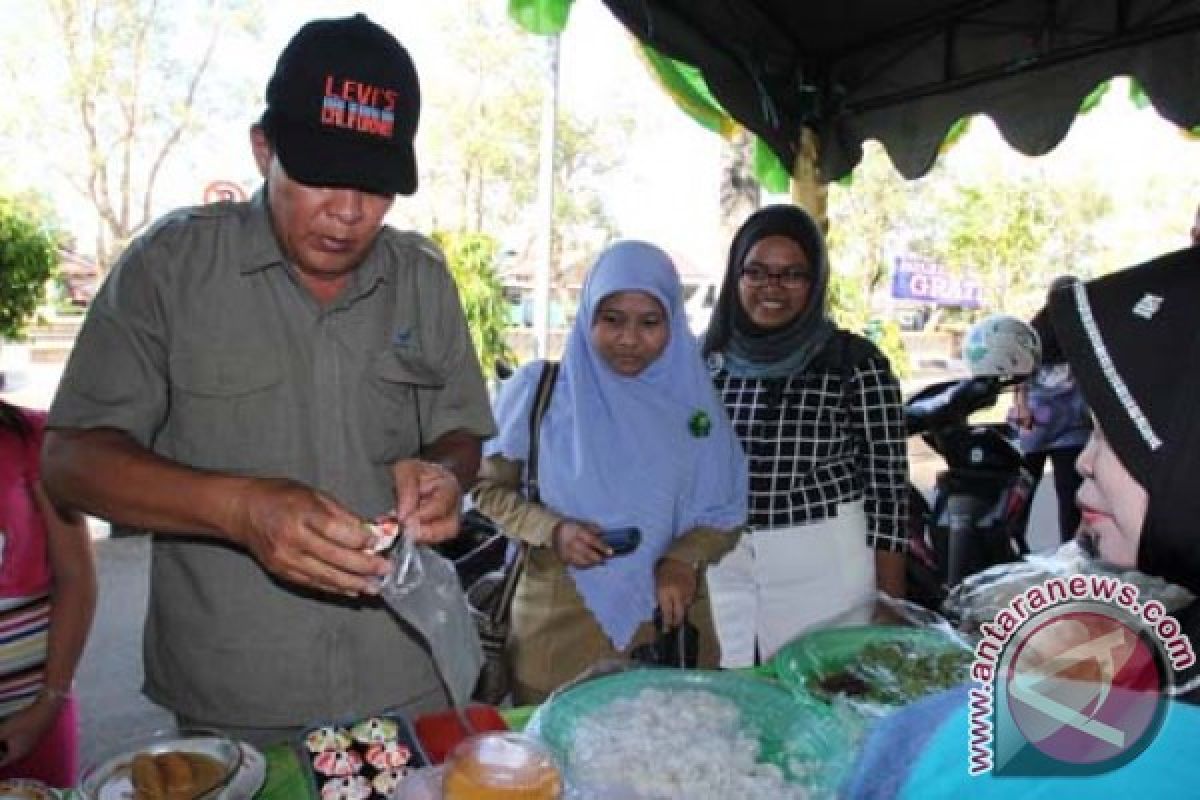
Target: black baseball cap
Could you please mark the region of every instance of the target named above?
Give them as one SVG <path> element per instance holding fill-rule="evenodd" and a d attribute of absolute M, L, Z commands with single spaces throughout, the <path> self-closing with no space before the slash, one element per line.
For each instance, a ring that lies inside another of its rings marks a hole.
<path fill-rule="evenodd" d="M 311 186 L 352 188 L 384 195 L 412 195 L 418 186 L 414 142 L 420 111 L 420 90 L 416 69 L 406 50 L 393 35 L 361 14 L 346 18 L 315 20 L 301 27 L 282 52 L 266 90 L 267 107 L 260 121 L 289 178 Z"/>

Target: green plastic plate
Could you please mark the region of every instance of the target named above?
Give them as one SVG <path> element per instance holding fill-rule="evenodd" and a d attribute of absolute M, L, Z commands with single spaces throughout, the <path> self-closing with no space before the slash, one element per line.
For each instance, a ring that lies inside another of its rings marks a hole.
<path fill-rule="evenodd" d="M 853 662 L 866 645 L 898 642 L 924 653 L 935 654 L 966 649 L 963 645 L 949 635 L 936 629 L 878 625 L 823 629 L 806 634 L 782 647 L 770 661 L 774 666 L 778 680 L 794 694 L 806 701 L 826 702 L 824 693 L 813 691 L 812 685 L 824 676 L 841 671 Z"/>
<path fill-rule="evenodd" d="M 843 776 L 851 743 L 849 736 L 828 710 L 818 705 L 802 702 L 780 686 L 733 672 L 667 669 L 636 669 L 592 679 L 571 688 L 543 704 L 530 720 L 527 731 L 541 738 L 566 764 L 577 722 L 590 715 L 603 712 L 604 707 L 615 700 L 635 696 L 644 689 L 679 690 L 703 690 L 733 701 L 738 708 L 747 731 L 758 740 L 762 759 L 781 768 L 790 780 L 815 788 L 834 788 Z"/>

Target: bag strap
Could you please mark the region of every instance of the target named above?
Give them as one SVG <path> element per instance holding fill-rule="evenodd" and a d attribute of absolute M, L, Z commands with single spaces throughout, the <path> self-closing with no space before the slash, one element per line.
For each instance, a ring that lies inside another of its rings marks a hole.
<path fill-rule="evenodd" d="M 529 454 L 526 466 L 527 497 L 536 504 L 541 502 L 538 478 L 539 445 L 541 424 L 549 404 L 559 370 L 559 362 L 545 361 L 540 377 L 530 415 Z M 521 540 L 516 556 L 506 569 L 500 592 L 499 601 L 492 607 L 491 620 L 494 625 L 503 625 L 509 617 L 515 589 L 529 556 L 530 544 Z"/>
<path fill-rule="evenodd" d="M 526 468 L 526 478 L 527 496 L 534 503 L 541 504 L 539 477 L 539 449 L 541 424 L 549 404 L 559 370 L 559 363 L 554 361 L 545 361 L 541 373 L 530 415 L 529 452 Z"/>

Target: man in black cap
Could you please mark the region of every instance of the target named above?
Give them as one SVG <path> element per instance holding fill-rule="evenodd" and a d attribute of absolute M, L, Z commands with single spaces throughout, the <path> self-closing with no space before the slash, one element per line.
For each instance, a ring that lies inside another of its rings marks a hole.
<path fill-rule="evenodd" d="M 485 388 L 455 288 L 439 249 L 426 238 L 382 225 L 396 194 L 413 194 L 418 181 L 413 144 L 421 104 L 416 71 L 404 48 L 384 29 L 360 16 L 310 22 L 286 46 L 267 87 L 267 109 L 251 131 L 251 145 L 266 186 L 249 201 L 186 209 L 167 215 L 127 248 L 92 307 L 55 399 L 45 449 L 45 482 L 57 503 L 155 534 L 144 651 L 147 696 L 174 711 L 181 723 L 217 725 L 256 745 L 281 740 L 308 722 L 401 706 L 413 713 L 445 705 L 426 649 L 374 597 L 377 579 L 390 569 L 361 522 L 394 510 L 419 541 L 432 542 L 456 535 L 461 492 L 477 472 L 481 440 L 495 432 Z"/>

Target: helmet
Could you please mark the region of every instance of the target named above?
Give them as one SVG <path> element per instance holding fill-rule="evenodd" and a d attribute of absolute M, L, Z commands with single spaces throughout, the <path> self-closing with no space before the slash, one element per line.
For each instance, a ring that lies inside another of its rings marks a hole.
<path fill-rule="evenodd" d="M 1033 373 L 1039 365 L 1041 357 L 1041 346 L 1039 336 L 1032 326 L 1020 319 L 1009 315 L 992 315 L 978 322 L 969 329 L 963 343 L 963 356 L 972 375 L 976 377 L 993 376 L 1002 378 L 1025 377 Z"/>

